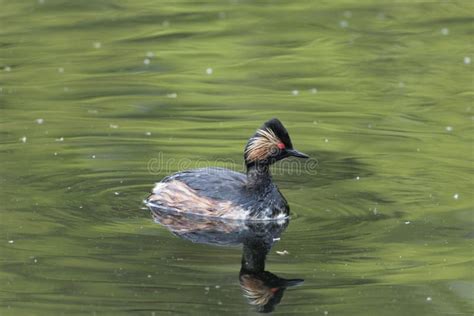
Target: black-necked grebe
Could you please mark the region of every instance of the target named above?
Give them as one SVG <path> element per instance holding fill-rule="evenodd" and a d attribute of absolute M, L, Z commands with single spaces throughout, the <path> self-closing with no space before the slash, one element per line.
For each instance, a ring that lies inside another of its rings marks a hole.
<path fill-rule="evenodd" d="M 289 205 L 272 180 L 269 168 L 275 162 L 290 156 L 308 158 L 308 156 L 294 149 L 287 131 L 281 122 L 277 119 L 271 119 L 263 124 L 249 140 L 246 146 L 244 156 L 247 169 L 247 175 L 222 168 L 207 168 L 190 170 L 173 174 L 156 184 L 146 203 L 153 206 L 176 212 L 184 212 L 198 215 L 232 219 L 261 220 L 283 218 L 289 216 Z"/>

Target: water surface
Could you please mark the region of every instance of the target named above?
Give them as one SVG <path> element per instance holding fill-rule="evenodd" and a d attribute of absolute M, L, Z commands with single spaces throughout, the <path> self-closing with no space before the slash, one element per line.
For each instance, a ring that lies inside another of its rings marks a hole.
<path fill-rule="evenodd" d="M 292 217 L 289 226 L 267 256 L 266 268 L 281 277 L 305 279 L 304 285 L 288 289 L 274 313 L 284 315 L 470 315 L 474 312 L 472 261 L 473 220 L 472 177 L 472 62 L 473 6 L 471 1 L 394 2 L 388 1 L 116 1 L 0 1 L 0 315 L 149 315 L 186 314 L 209 315 L 246 315 L 256 313 L 243 296 L 238 280 L 242 253 L 241 247 L 199 244 L 178 238 L 154 221 L 142 203 L 155 181 L 177 170 L 213 165 L 243 170 L 242 151 L 248 137 L 267 119 L 277 116 L 286 126 L 296 147 L 319 162 L 309 170 L 275 165 L 275 180 L 291 205 Z"/>

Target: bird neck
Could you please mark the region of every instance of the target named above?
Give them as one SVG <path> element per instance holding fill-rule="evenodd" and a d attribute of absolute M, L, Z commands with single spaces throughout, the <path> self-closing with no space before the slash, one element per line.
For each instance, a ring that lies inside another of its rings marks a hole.
<path fill-rule="evenodd" d="M 261 164 L 255 163 L 247 166 L 247 180 L 248 186 L 256 188 L 259 187 L 265 187 L 272 183 L 272 179 L 270 171 L 270 166 L 267 164 Z"/>
<path fill-rule="evenodd" d="M 266 257 L 271 247 L 271 243 L 265 239 L 252 237 L 253 238 L 249 238 L 243 242 L 243 252 L 241 264 L 241 272 L 250 273 L 257 273 L 265 271 L 265 263 Z"/>

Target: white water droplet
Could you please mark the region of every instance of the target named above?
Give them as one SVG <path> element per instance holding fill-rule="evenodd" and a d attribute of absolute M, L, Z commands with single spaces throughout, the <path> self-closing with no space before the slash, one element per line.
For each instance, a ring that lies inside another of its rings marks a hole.
<path fill-rule="evenodd" d="M 14 240 L 9 240 L 8 242 L 9 244 L 13 244 L 14 242 Z"/>
<path fill-rule="evenodd" d="M 407 225 L 411 223 L 410 221 L 405 221 L 404 223 Z"/>
<path fill-rule="evenodd" d="M 62 137 L 55 139 L 55 141 L 60 142 L 64 141 L 64 138 Z"/>
<path fill-rule="evenodd" d="M 171 93 L 167 94 L 167 97 L 170 98 L 177 98 L 178 94 L 177 96 L 177 93 Z"/>
<path fill-rule="evenodd" d="M 467 56 L 465 57 L 464 58 L 464 64 L 467 64 L 465 65 L 470 64 L 471 64 L 471 58 Z"/>
<path fill-rule="evenodd" d="M 445 35 L 449 35 L 449 29 L 447 28 L 442 28 L 441 30 L 441 34 L 447 36 Z"/>
<path fill-rule="evenodd" d="M 41 125 L 42 124 L 44 123 L 44 119 L 40 118 L 38 118 L 37 120 L 36 118 L 36 123 Z"/>
<path fill-rule="evenodd" d="M 59 154 L 56 152 L 54 152 L 54 156 L 57 156 Z"/>
<path fill-rule="evenodd" d="M 459 195 L 460 194 L 456 193 L 453 195 L 453 198 L 457 200 L 458 198 L 459 200 Z"/>
<path fill-rule="evenodd" d="M 24 136 L 21 138 L 20 139 L 22 143 L 26 143 L 27 142 L 27 138 L 28 137 Z"/>
<path fill-rule="evenodd" d="M 213 74 L 213 69 L 211 68 L 207 68 L 206 70 L 206 74 L 210 75 Z"/>
<path fill-rule="evenodd" d="M 313 94 L 316 94 L 318 92 L 317 88 L 313 88 L 309 91 Z"/>
<path fill-rule="evenodd" d="M 143 62 L 145 65 L 149 65 L 151 61 L 151 60 L 147 58 L 146 59 L 145 58 Z"/>
<path fill-rule="evenodd" d="M 145 135 L 147 136 L 151 136 L 151 132 L 146 132 Z"/>
<path fill-rule="evenodd" d="M 59 73 L 64 73 L 64 68 L 63 67 L 59 67 L 58 70 Z"/>
<path fill-rule="evenodd" d="M 356 180 L 360 180 L 360 177 L 358 176 L 357 175 Z"/>
<path fill-rule="evenodd" d="M 100 49 L 102 45 L 101 42 L 94 42 L 93 46 L 95 47 L 93 48 Z"/>
<path fill-rule="evenodd" d="M 148 51 L 146 54 L 146 57 L 151 58 L 155 56 L 153 52 L 152 51 Z"/>
<path fill-rule="evenodd" d="M 9 66 L 5 66 L 4 69 L 4 71 L 9 72 L 11 71 L 11 67 Z"/>
<path fill-rule="evenodd" d="M 114 192 L 114 196 L 115 195 L 117 196 L 121 194 L 118 192 Z"/>
<path fill-rule="evenodd" d="M 152 278 L 152 275 L 148 274 L 147 277 L 148 278 Z"/>
<path fill-rule="evenodd" d="M 432 298 L 431 297 L 427 297 L 426 300 L 427 301 L 432 301 Z"/>
<path fill-rule="evenodd" d="M 345 20 L 341 20 L 339 23 L 340 27 L 345 28 L 347 28 L 349 25 L 348 21 Z"/>
<path fill-rule="evenodd" d="M 327 143 L 329 142 L 328 138 L 325 138 L 324 142 L 325 140 L 325 143 Z"/>
<path fill-rule="evenodd" d="M 119 126 L 115 124 L 109 124 L 109 127 L 115 129 L 117 129 Z"/>
<path fill-rule="evenodd" d="M 447 132 L 449 132 L 453 131 L 453 127 L 451 126 L 447 126 L 446 129 Z"/>
<path fill-rule="evenodd" d="M 91 158 L 94 159 L 96 158 L 96 155 L 92 155 Z"/>
<path fill-rule="evenodd" d="M 299 91 L 297 90 L 292 90 L 292 92 L 291 92 L 293 96 L 298 96 L 299 95 Z"/>

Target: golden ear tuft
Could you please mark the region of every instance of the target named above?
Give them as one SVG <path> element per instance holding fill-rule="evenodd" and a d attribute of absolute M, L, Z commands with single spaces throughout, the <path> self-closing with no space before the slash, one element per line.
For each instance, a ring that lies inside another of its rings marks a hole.
<path fill-rule="evenodd" d="M 273 292 L 268 287 L 264 285 L 262 281 L 250 275 L 243 275 L 240 280 L 240 284 L 245 296 L 248 300 L 251 305 L 262 306 L 266 305 L 273 296 Z"/>
<path fill-rule="evenodd" d="M 250 141 L 249 145 L 247 146 L 246 153 L 247 160 L 251 162 L 264 159 L 268 157 L 272 152 L 278 148 L 278 144 L 281 143 L 280 139 L 276 136 L 273 130 L 267 128 L 257 130 L 257 136 L 253 137 Z"/>

